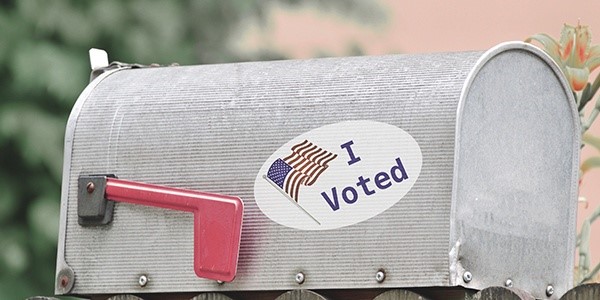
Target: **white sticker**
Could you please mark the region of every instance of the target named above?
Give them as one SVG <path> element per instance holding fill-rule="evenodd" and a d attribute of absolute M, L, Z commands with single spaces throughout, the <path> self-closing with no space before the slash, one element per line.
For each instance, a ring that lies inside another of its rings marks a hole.
<path fill-rule="evenodd" d="M 272 220 L 282 225 L 303 230 L 319 230 L 334 229 L 358 223 L 378 215 L 400 201 L 410 190 L 419 177 L 422 164 L 422 155 L 419 145 L 411 135 L 399 128 L 385 123 L 361 120 L 336 123 L 314 129 L 293 139 L 276 150 L 265 162 L 256 177 L 254 189 L 255 200 L 262 212 Z"/>

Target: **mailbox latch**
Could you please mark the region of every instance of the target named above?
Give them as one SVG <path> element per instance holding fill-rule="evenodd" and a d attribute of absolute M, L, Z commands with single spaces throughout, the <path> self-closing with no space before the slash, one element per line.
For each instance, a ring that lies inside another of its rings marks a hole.
<path fill-rule="evenodd" d="M 105 197 L 107 178 L 115 178 L 115 175 L 93 175 L 91 176 L 81 176 L 78 181 L 78 221 L 81 226 L 86 226 L 105 225 L 111 223 L 114 207 L 114 201 L 108 201 Z"/>

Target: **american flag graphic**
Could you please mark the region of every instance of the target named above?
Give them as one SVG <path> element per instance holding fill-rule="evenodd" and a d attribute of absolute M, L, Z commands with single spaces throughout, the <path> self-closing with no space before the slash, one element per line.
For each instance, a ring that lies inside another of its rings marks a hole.
<path fill-rule="evenodd" d="M 301 185 L 310 186 L 315 183 L 318 178 L 328 167 L 328 163 L 335 159 L 338 155 L 327 151 L 306 140 L 291 147 L 292 152 L 289 156 L 275 160 L 270 167 L 267 173 L 266 177 L 276 185 L 296 202 L 298 202 L 299 189 Z"/>

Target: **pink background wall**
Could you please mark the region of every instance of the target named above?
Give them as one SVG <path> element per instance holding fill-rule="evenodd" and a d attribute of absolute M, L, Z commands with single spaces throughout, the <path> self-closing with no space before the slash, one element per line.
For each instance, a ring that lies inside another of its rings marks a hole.
<path fill-rule="evenodd" d="M 596 31 L 596 40 L 592 40 L 592 44 L 600 43 L 600 1 L 513 0 L 493 1 L 466 0 L 458 1 L 403 1 L 381 0 L 377 2 L 385 9 L 387 20 L 378 24 L 361 24 L 356 20 L 337 14 L 317 11 L 316 7 L 308 6 L 299 10 L 289 10 L 285 7 L 279 7 L 272 10 L 268 26 L 264 28 L 249 22 L 246 32 L 236 39 L 235 47 L 251 52 L 260 49 L 276 50 L 296 58 L 309 58 L 321 53 L 338 56 L 348 55 L 351 45 L 358 44 L 367 55 L 373 55 L 391 53 L 416 53 L 473 50 L 485 50 L 503 41 L 522 40 L 533 34 L 544 32 L 558 39 L 563 23 L 577 24 L 578 20 Z M 600 169 L 587 173 L 581 186 L 580 194 L 589 200 L 587 206 L 581 202 L 578 206 L 578 228 L 583 220 L 600 204 Z M 600 261 L 600 220 L 592 227 L 592 254 L 592 267 Z M 596 151 L 586 146 L 581 159 L 587 158 Z M 600 138 L 600 119 L 592 128 L 593 133 Z"/>

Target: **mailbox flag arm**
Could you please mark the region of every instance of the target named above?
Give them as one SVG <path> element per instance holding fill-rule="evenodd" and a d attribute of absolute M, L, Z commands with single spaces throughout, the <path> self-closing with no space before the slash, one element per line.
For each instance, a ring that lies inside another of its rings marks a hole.
<path fill-rule="evenodd" d="M 228 282 L 232 281 L 236 275 L 240 244 L 243 213 L 243 201 L 238 197 L 174 188 L 101 176 L 105 180 L 104 193 L 104 199 L 109 200 L 190 212 L 194 213 L 194 266 L 195 274 L 199 277 Z M 90 181 L 80 178 L 79 185 L 90 193 L 89 185 Z"/>

